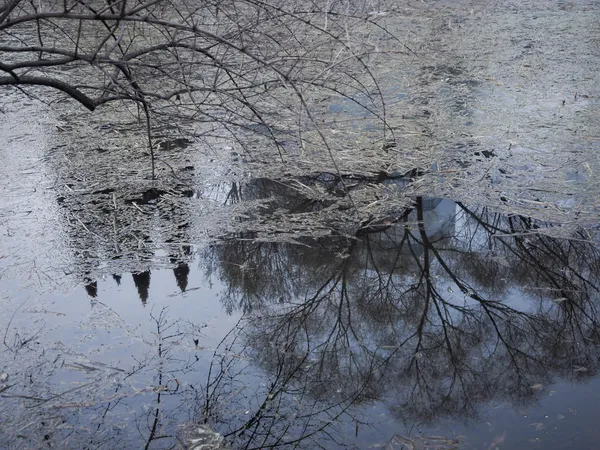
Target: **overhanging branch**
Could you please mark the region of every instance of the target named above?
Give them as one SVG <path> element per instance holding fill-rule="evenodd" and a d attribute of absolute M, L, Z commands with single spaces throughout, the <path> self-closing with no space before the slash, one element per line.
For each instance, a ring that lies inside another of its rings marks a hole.
<path fill-rule="evenodd" d="M 4 76 L 6 77 L 0 77 L 0 86 L 32 85 L 50 87 L 62 91 L 80 103 L 91 111 L 94 111 L 96 107 L 95 101 L 71 85 L 59 80 L 49 78 L 34 76 L 19 76 L 17 81 L 12 77 Z"/>

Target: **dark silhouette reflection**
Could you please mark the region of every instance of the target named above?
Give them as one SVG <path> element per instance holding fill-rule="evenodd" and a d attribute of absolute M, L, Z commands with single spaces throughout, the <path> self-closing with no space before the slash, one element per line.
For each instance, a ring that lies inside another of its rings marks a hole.
<path fill-rule="evenodd" d="M 236 204 L 244 201 L 263 200 L 268 199 L 270 203 L 263 205 L 263 212 L 270 213 L 280 208 L 291 213 L 303 213 L 319 211 L 334 204 L 340 198 L 348 195 L 344 187 L 344 181 L 353 185 L 347 190 L 351 190 L 360 185 L 356 183 L 381 182 L 380 178 L 372 176 L 352 175 L 343 176 L 343 180 L 336 175 L 329 173 L 320 173 L 313 176 L 300 177 L 297 181 L 303 185 L 323 189 L 326 194 L 321 198 L 308 197 L 293 184 L 266 178 L 254 178 L 243 183 L 233 182 L 220 187 L 220 192 L 215 196 L 225 204 Z M 384 174 L 383 178 L 387 179 L 392 178 L 389 174 Z"/>
<path fill-rule="evenodd" d="M 343 397 L 354 405 L 373 400 L 383 401 L 394 416 L 407 423 L 432 422 L 447 416 L 475 418 L 481 405 L 491 400 L 507 401 L 517 405 L 533 401 L 538 393 L 532 386 L 549 383 L 559 378 L 583 379 L 595 376 L 598 370 L 600 335 L 598 324 L 600 253 L 584 232 L 563 240 L 544 234 L 549 225 L 519 216 L 505 216 L 439 199 L 418 199 L 413 210 L 401 215 L 400 222 L 384 221 L 373 223 L 351 236 L 302 242 L 305 246 L 244 241 L 230 242 L 211 248 L 206 255 L 228 290 L 222 299 L 228 311 L 241 310 L 249 314 L 240 337 L 257 362 L 275 379 L 300 383 L 303 395 L 320 404 Z M 262 438 L 274 421 L 267 409 L 254 420 L 262 422 Z"/>
<path fill-rule="evenodd" d="M 187 288 L 188 282 L 188 277 L 190 270 L 189 265 L 185 263 L 180 263 L 177 267 L 173 268 L 173 272 L 178 286 L 181 292 L 185 292 Z"/>
<path fill-rule="evenodd" d="M 65 182 L 59 184 L 67 191 L 57 198 L 61 213 L 66 248 L 72 258 L 71 271 L 82 280 L 86 278 L 97 279 L 112 276 L 118 286 L 120 282 L 119 274 L 143 270 L 147 267 L 152 269 L 172 268 L 189 261 L 192 252 L 181 251 L 180 247 L 188 247 L 193 240 L 189 234 L 189 227 L 197 207 L 197 191 L 194 168 L 190 160 L 195 154 L 187 151 L 191 141 L 180 137 L 171 139 L 167 136 L 160 136 L 156 147 L 167 153 L 164 168 L 168 171 L 161 186 L 149 186 L 143 182 L 147 166 L 136 158 L 124 158 L 123 154 L 106 150 L 95 164 L 89 164 L 88 157 L 71 146 L 64 152 L 69 164 L 56 166 L 57 174 Z M 109 178 L 103 168 L 104 163 L 113 168 L 116 163 L 131 175 L 138 172 L 137 181 Z M 147 293 L 139 295 L 147 298 Z"/>
<path fill-rule="evenodd" d="M 86 282 L 86 283 L 84 287 L 89 297 L 94 298 L 98 297 L 97 296 L 98 290 L 97 281 L 92 281 L 88 279 L 84 281 Z"/>
<path fill-rule="evenodd" d="M 177 285 L 182 292 L 186 291 L 188 284 L 188 278 L 190 271 L 189 264 L 188 266 L 187 261 L 192 253 L 192 249 L 189 245 L 185 245 L 181 247 L 180 255 L 171 255 L 170 260 L 171 264 L 174 264 L 173 271 Z"/>
<path fill-rule="evenodd" d="M 185 292 L 187 288 L 188 278 L 189 273 L 190 275 L 190 266 L 184 263 L 182 263 L 172 269 L 175 276 L 175 280 L 177 281 L 177 285 L 181 291 L 181 292 Z"/>
<path fill-rule="evenodd" d="M 132 277 L 135 285 L 137 289 L 139 297 L 143 304 L 146 304 L 149 296 L 150 281 L 151 275 L 151 270 L 146 271 L 137 273 L 132 273 Z"/>

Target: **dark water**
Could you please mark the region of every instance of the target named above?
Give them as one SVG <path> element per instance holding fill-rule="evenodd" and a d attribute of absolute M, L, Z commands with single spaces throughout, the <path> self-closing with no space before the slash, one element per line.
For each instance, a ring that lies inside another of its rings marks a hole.
<path fill-rule="evenodd" d="M 318 104 L 345 177 L 343 183 L 322 153 L 295 155 L 290 134 L 276 134 L 290 153 L 281 165 L 259 153 L 261 143 L 250 142 L 256 161 L 230 142 L 162 137 L 157 146 L 157 180 L 150 180 L 145 131 L 126 108 L 112 104 L 90 116 L 61 102 L 49 107 L 11 91 L 2 91 L 0 114 L 0 448 L 171 449 L 206 443 L 206 449 L 314 448 L 399 449 L 599 449 L 600 253 L 598 246 L 599 145 L 598 2 L 588 0 L 507 2 L 463 0 L 400 4 L 384 23 L 409 49 L 397 58 L 374 58 L 397 146 L 381 151 L 381 142 L 371 143 L 372 123 L 366 120 L 368 98 L 329 98 Z"/>
<path fill-rule="evenodd" d="M 112 448 L 171 448 L 187 436 L 182 424 L 205 423 L 221 434 L 230 448 L 315 447 L 332 448 L 595 448 L 598 441 L 597 418 L 600 329 L 598 325 L 600 251 L 583 231 L 568 241 L 544 235 L 551 224 L 462 205 L 446 199 L 417 198 L 414 207 L 392 219 L 368 225 L 349 235 L 302 241 L 296 245 L 237 240 L 185 250 L 171 269 L 116 274 L 89 280 L 66 296 L 38 295 L 3 280 L 3 289 L 26 303 L 4 310 L 8 321 L 4 337 L 3 362 L 8 379 L 3 381 L 1 440 L 5 447 Z"/>

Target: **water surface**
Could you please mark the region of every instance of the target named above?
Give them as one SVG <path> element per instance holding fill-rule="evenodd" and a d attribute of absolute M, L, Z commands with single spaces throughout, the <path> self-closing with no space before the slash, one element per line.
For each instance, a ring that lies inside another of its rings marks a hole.
<path fill-rule="evenodd" d="M 337 140 L 342 177 L 322 155 L 296 154 L 289 133 L 276 136 L 289 152 L 281 163 L 230 144 L 165 134 L 157 148 L 157 180 L 150 178 L 144 130 L 127 109 L 112 105 L 90 116 L 63 103 L 50 107 L 11 91 L 2 91 L 0 190 L 0 336 L 0 445 L 4 448 L 188 448 L 201 423 L 218 442 L 212 448 L 556 449 L 597 447 L 599 333 L 598 167 L 598 5 L 592 1 L 540 2 L 420 2 L 401 4 L 386 24 L 402 41 L 403 58 L 375 60 L 396 143 L 382 151 L 363 107 L 371 98 L 328 98 L 320 107 L 329 134 L 356 139 L 354 147 Z"/>

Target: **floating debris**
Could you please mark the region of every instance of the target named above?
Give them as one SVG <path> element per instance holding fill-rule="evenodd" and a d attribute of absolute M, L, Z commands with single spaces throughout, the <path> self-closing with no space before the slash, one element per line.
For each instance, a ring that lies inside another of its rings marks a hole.
<path fill-rule="evenodd" d="M 230 450 L 225 444 L 225 440 L 222 435 L 218 433 L 208 425 L 204 424 L 188 424 L 180 427 L 178 431 L 178 440 L 181 446 L 181 449 L 190 450 Z"/>

